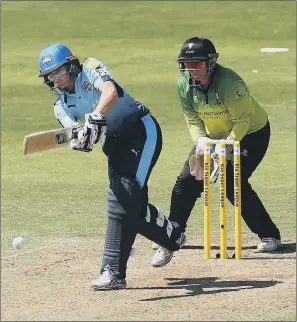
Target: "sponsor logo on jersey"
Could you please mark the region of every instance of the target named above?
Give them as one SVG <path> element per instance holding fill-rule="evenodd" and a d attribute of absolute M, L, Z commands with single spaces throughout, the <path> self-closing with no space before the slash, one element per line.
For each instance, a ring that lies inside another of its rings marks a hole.
<path fill-rule="evenodd" d="M 84 91 L 86 92 L 91 91 L 92 87 L 92 84 L 86 81 L 85 81 L 82 86 Z"/>
<path fill-rule="evenodd" d="M 229 112 L 226 110 L 222 111 L 214 111 L 216 112 L 210 111 L 198 112 L 199 117 L 203 119 L 217 119 L 224 115 L 228 114 Z"/>

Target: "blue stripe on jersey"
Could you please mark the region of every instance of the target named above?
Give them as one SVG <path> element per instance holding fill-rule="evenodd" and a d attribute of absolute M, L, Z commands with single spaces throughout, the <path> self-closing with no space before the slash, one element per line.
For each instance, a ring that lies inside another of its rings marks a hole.
<path fill-rule="evenodd" d="M 141 189 L 142 188 L 145 182 L 151 163 L 155 151 L 157 140 L 157 131 L 156 126 L 150 114 L 147 114 L 141 119 L 144 124 L 146 131 L 147 138 L 144 147 L 136 175 L 136 179 L 140 185 Z"/>

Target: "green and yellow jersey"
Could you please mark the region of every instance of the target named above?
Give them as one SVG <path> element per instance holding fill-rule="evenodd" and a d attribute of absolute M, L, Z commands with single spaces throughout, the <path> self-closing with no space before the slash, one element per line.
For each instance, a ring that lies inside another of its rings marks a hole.
<path fill-rule="evenodd" d="M 207 136 L 213 139 L 221 139 L 240 140 L 247 134 L 252 133 L 264 127 L 268 121 L 268 117 L 266 112 L 257 102 L 252 96 L 242 78 L 231 69 L 226 68 L 218 64 L 213 73 L 211 83 L 206 92 L 197 87 L 190 86 L 186 78 L 183 76 L 177 81 L 178 90 L 178 94 L 186 121 L 192 138 L 195 142 L 199 136 Z"/>

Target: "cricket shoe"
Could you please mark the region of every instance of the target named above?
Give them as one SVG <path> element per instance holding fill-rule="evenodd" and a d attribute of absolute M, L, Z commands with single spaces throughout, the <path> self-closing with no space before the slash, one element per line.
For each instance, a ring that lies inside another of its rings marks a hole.
<path fill-rule="evenodd" d="M 274 251 L 280 247 L 281 245 L 281 241 L 277 239 L 269 237 L 265 238 L 262 238 L 262 239 L 257 248 L 258 248 L 259 251 L 266 252 L 270 252 Z"/>
<path fill-rule="evenodd" d="M 153 257 L 152 262 L 152 266 L 155 267 L 160 267 L 164 266 L 170 262 L 173 256 L 173 254 L 174 252 L 167 249 L 163 247 L 159 247 Z M 177 244 L 179 244 L 181 249 L 184 246 L 187 240 L 186 236 L 183 232 L 180 237 L 177 241 Z"/>
<path fill-rule="evenodd" d="M 127 284 L 125 279 L 120 279 L 114 276 L 114 274 L 111 270 L 109 265 L 108 265 L 103 268 L 103 271 L 100 276 L 97 280 L 92 281 L 91 285 L 92 289 L 96 291 L 101 290 L 117 290 L 126 288 Z"/>

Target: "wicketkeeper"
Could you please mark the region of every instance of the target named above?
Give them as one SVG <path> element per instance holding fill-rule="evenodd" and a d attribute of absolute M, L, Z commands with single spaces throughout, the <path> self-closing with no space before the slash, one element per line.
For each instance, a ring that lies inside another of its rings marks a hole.
<path fill-rule="evenodd" d="M 177 83 L 178 94 L 182 109 L 191 137 L 195 143 L 173 188 L 172 193 L 169 219 L 178 223 L 185 232 L 187 222 L 196 201 L 203 191 L 203 173 L 199 172 L 199 157 L 203 153 L 204 143 L 208 138 L 234 140 L 240 141 L 241 151 L 241 176 L 242 216 L 250 230 L 257 235 L 261 241 L 258 246 L 259 251 L 274 251 L 280 246 L 281 242 L 280 232 L 271 219 L 263 204 L 249 182 L 249 178 L 258 166 L 266 153 L 270 138 L 270 127 L 267 114 L 261 105 L 255 100 L 241 77 L 231 69 L 222 66 L 217 63 L 219 55 L 210 39 L 199 37 L 193 37 L 184 42 L 177 60 L 179 65 L 181 76 Z M 233 168 L 232 162 L 227 162 L 227 199 L 234 205 Z M 160 247 L 154 257 L 155 262 L 162 264 L 173 253 L 165 248 Z M 227 146 L 227 159 L 232 159 L 232 146 Z"/>
<path fill-rule="evenodd" d="M 54 106 L 54 114 L 63 127 L 78 127 L 74 131 L 75 135 L 70 144 L 71 148 L 76 151 L 91 152 L 95 144 L 99 142 L 103 143 L 103 151 L 108 158 L 108 173 L 110 182 L 108 192 L 108 221 L 103 258 L 100 273 L 100 277 L 92 282 L 93 289 L 97 290 L 126 288 L 126 271 L 128 258 L 137 233 L 141 234 L 172 252 L 178 250 L 185 241 L 185 236 L 178 225 L 167 220 L 160 210 L 148 202 L 148 188 L 147 183 L 152 170 L 156 163 L 162 148 L 162 134 L 158 122 L 151 114 L 148 108 L 128 94 L 122 86 L 113 78 L 105 65 L 95 58 L 89 57 L 81 64 L 76 56 L 64 44 L 52 44 L 41 51 L 39 58 L 40 76 L 44 81 L 57 96 Z M 80 127 L 78 121 L 84 122 L 84 126 Z M 165 264 L 172 259 L 169 255 Z M 102 210 L 98 206 L 98 214 Z"/>

